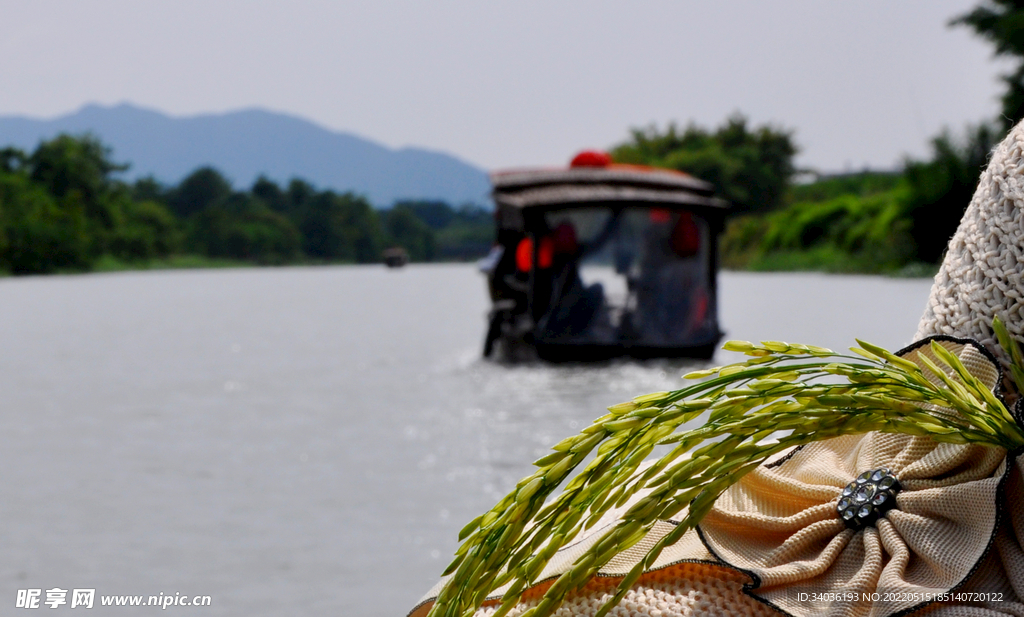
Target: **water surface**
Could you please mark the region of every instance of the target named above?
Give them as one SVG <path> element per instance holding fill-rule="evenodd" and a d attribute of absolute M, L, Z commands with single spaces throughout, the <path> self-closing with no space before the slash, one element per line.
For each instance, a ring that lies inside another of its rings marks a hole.
<path fill-rule="evenodd" d="M 18 588 L 96 588 L 97 594 L 212 595 L 212 607 L 166 610 L 205 615 L 403 615 L 433 582 L 455 547 L 458 529 L 504 494 L 549 445 L 584 426 L 607 406 L 649 391 L 675 388 L 691 365 L 682 362 L 614 363 L 598 366 L 502 366 L 479 360 L 487 301 L 482 278 L 469 266 L 443 264 L 388 271 L 381 267 L 330 267 L 133 273 L 0 279 L 0 451 L 5 470 L 0 492 L 0 606 L 13 607 Z M 721 323 L 730 338 L 791 340 L 843 349 L 857 336 L 894 349 L 911 341 L 931 281 L 803 274 L 722 273 L 720 294 Z M 93 614 L 125 615 L 126 609 L 96 608 Z"/>

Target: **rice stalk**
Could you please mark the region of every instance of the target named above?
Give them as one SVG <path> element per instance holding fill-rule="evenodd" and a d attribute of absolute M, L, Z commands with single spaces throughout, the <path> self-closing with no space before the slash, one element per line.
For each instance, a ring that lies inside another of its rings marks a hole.
<path fill-rule="evenodd" d="M 536 461 L 537 471 L 520 481 L 514 490 L 460 532 L 461 545 L 445 573 L 451 575 L 433 605 L 428 617 L 470 617 L 496 588 L 509 583 L 496 617 L 504 616 L 539 578 L 557 550 L 570 543 L 612 507 L 622 507 L 642 489 L 650 492 L 634 503 L 598 541 L 550 586 L 538 604 L 525 614 L 531 617 L 545 617 L 553 613 L 568 594 L 584 586 L 609 560 L 642 539 L 655 523 L 679 517 L 677 526 L 653 546 L 619 585 L 616 595 L 602 608 L 599 617 L 615 606 L 646 569 L 654 564 L 662 550 L 698 524 L 724 490 L 772 456 L 788 448 L 838 436 L 875 431 L 927 436 L 939 442 L 980 444 L 1014 451 L 1024 445 L 1024 433 L 1001 400 L 968 372 L 958 358 L 933 341 L 931 349 L 936 361 L 918 353 L 919 364 L 861 340 L 849 356 L 818 347 L 774 341 L 759 342 L 729 341 L 723 348 L 748 355 L 747 361 L 688 374 L 686 380 L 700 380 L 680 390 L 648 394 L 614 406 L 578 434 L 559 442 L 550 454 Z M 994 329 L 1013 359 L 1018 387 L 1024 384 L 1024 367 L 1015 364 L 1022 354 L 997 320 Z M 640 466 L 656 445 L 675 445 L 644 469 Z M 704 425 L 692 430 L 683 426 L 704 415 Z M 595 457 L 576 473 L 577 469 L 590 454 Z M 563 483 L 562 493 L 547 501 Z"/>
<path fill-rule="evenodd" d="M 1009 355 L 1011 362 L 1011 376 L 1018 393 L 1024 395 L 1024 360 L 1019 346 L 1016 340 L 1012 338 L 1001 319 L 997 315 L 993 320 L 993 331 L 1001 348 Z"/>

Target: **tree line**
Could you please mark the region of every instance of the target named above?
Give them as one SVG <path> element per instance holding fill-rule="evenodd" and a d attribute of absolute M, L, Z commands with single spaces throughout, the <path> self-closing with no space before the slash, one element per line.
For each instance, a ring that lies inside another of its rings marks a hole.
<path fill-rule="evenodd" d="M 201 167 L 173 186 L 166 186 L 150 177 L 130 183 L 118 177 L 128 166 L 112 162 L 110 151 L 94 137 L 62 135 L 40 143 L 31 154 L 10 146 L 0 151 L 0 271 L 23 274 L 92 270 L 98 266 L 143 267 L 182 256 L 263 265 L 299 263 L 377 263 L 385 247 L 402 246 L 414 261 L 469 259 L 486 254 L 494 234 L 491 213 L 479 205 L 467 204 L 456 208 L 440 201 L 401 201 L 379 212 L 361 195 L 320 190 L 298 177 L 282 186 L 262 176 L 247 190 L 235 190 L 227 179 L 213 167 Z"/>
<path fill-rule="evenodd" d="M 932 140 L 930 159 L 907 159 L 897 171 L 867 171 L 818 177 L 812 182 L 793 182 L 798 171 L 791 162 L 796 150 L 791 131 L 768 126 L 751 128 L 742 116 L 733 116 L 715 131 L 698 127 L 636 130 L 631 140 L 611 150 L 621 162 L 653 164 L 688 171 L 703 167 L 704 173 L 693 174 L 715 183 L 718 194 L 729 200 L 733 207 L 721 242 L 722 264 L 730 268 L 764 270 L 793 270 L 810 269 L 853 272 L 902 272 L 921 275 L 933 271 L 971 198 L 981 174 L 1002 132 L 993 122 L 969 127 L 958 135 L 946 130 Z M 638 157 L 643 152 L 656 154 Z"/>
<path fill-rule="evenodd" d="M 967 207 L 992 150 L 1006 132 L 1024 117 L 1024 0 L 987 0 L 971 11 L 950 21 L 952 27 L 967 27 L 994 45 L 996 54 L 1013 60 L 1013 71 L 1001 77 L 1005 87 L 1000 116 L 956 131 L 945 130 L 931 140 L 931 156 L 923 160 L 906 159 L 896 172 L 865 172 L 823 177 L 812 183 L 793 183 L 798 172 L 792 163 L 797 150 L 792 130 L 767 125 L 753 128 L 742 115 L 734 115 L 713 131 L 699 126 L 633 129 L 630 139 L 611 150 L 619 162 L 657 165 L 686 171 L 714 183 L 719 194 L 733 204 L 733 216 L 722 241 L 723 263 L 730 267 L 771 270 L 820 269 L 837 271 L 926 273 L 933 271 Z"/>
<path fill-rule="evenodd" d="M 454 208 L 442 202 L 399 202 L 380 212 L 359 195 L 317 189 L 299 178 L 283 186 L 261 177 L 248 190 L 236 190 L 215 168 L 200 168 L 173 187 L 148 178 L 129 183 L 119 179 L 126 167 L 112 162 L 109 151 L 93 137 L 63 135 L 40 144 L 31 154 L 14 148 L 0 149 L 0 271 L 16 274 L 89 270 L 111 262 L 116 267 L 138 267 L 183 255 L 258 264 L 317 263 L 371 263 L 379 261 L 384 247 L 403 246 L 414 261 L 469 259 L 486 254 L 494 235 L 490 212 L 475 204 Z M 1024 116 L 1024 0 L 988 0 L 949 23 L 969 28 L 995 45 L 995 54 L 1014 60 L 1013 71 L 1002 77 L 1005 87 L 1000 117 L 966 128 L 958 134 L 946 130 L 933 139 L 930 159 L 906 161 L 898 172 L 867 172 L 822 178 L 812 183 L 796 183 L 794 130 L 769 125 L 752 126 L 744 116 L 736 113 L 714 130 L 698 126 L 634 129 L 628 139 L 610 151 L 615 161 L 679 169 L 709 181 L 734 207 L 721 247 L 726 266 L 755 269 L 822 269 L 873 272 L 908 270 L 923 272 L 937 264 L 970 199 L 992 149 L 1004 132 Z"/>
<path fill-rule="evenodd" d="M 907 160 L 898 172 L 865 172 L 817 178 L 814 182 L 794 183 L 799 171 L 792 162 L 798 150 L 791 130 L 767 125 L 753 127 L 743 115 L 735 114 L 714 130 L 692 124 L 683 129 L 673 124 L 662 130 L 655 127 L 632 130 L 631 138 L 610 151 L 617 162 L 660 166 L 687 172 L 715 184 L 717 194 L 731 203 L 731 213 L 722 242 L 722 261 L 727 267 L 771 270 L 816 269 L 868 272 L 897 271 L 916 263 L 916 270 L 927 271 L 926 264 L 937 264 L 968 203 L 999 132 L 989 124 L 973 127 L 963 139 L 946 132 L 934 139 L 931 160 Z"/>

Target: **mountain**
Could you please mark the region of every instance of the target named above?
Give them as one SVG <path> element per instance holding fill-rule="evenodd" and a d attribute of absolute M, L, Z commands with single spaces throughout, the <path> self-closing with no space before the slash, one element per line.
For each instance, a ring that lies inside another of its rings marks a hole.
<path fill-rule="evenodd" d="M 62 132 L 76 134 L 91 132 L 113 151 L 112 160 L 131 164 L 126 176 L 130 179 L 152 175 L 165 184 L 175 184 L 199 166 L 209 165 L 218 169 L 239 188 L 247 188 L 261 173 L 282 184 L 297 176 L 321 188 L 361 193 L 377 206 L 388 206 L 397 199 L 438 199 L 457 205 L 467 202 L 486 204 L 490 187 L 485 172 L 450 155 L 416 148 L 391 149 L 358 136 L 330 130 L 293 116 L 256 109 L 178 118 L 127 104 L 111 106 L 88 105 L 73 113 L 46 121 L 19 116 L 0 116 L 0 147 L 12 145 L 31 152 L 41 140 L 51 138 Z"/>

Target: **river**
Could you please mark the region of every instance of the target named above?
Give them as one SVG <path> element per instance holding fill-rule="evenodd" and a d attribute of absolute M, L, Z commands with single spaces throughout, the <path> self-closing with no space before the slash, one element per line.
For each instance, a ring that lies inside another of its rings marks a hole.
<path fill-rule="evenodd" d="M 100 596 L 211 596 L 209 607 L 168 606 L 169 614 L 279 616 L 316 614 L 402 617 L 432 584 L 456 546 L 456 531 L 512 487 L 547 446 L 584 426 L 607 406 L 642 393 L 678 387 L 685 362 L 612 363 L 600 366 L 500 366 L 479 359 L 487 304 L 483 278 L 469 265 L 428 265 L 389 271 L 380 266 L 171 271 L 0 279 L 0 451 L 4 467 L 0 495 L 0 605 L 14 607 L 19 589 L 80 589 L 96 589 L 94 615 L 132 615 L 124 608 L 100 607 Z M 844 349 L 856 336 L 893 349 L 909 343 L 924 306 L 931 280 L 803 274 L 725 273 L 720 278 L 721 323 L 729 338 L 789 340 Z"/>

